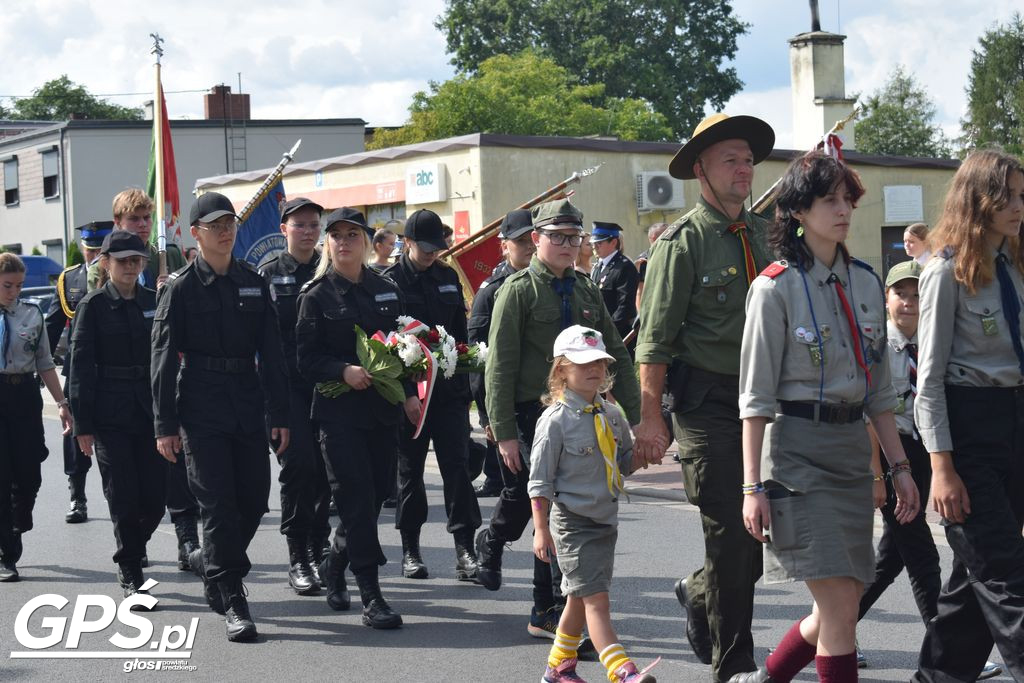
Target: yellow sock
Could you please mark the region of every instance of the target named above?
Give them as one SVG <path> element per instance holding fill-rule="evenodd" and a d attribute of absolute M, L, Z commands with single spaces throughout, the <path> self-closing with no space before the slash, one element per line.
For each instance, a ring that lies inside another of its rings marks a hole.
<path fill-rule="evenodd" d="M 630 661 L 630 660 L 621 644 L 615 643 L 602 650 L 599 656 L 600 661 L 607 671 L 608 679 L 613 683 L 618 683 L 618 678 L 613 673 Z"/>
<path fill-rule="evenodd" d="M 555 668 L 565 660 L 575 658 L 579 647 L 583 639 L 581 635 L 573 636 L 556 629 L 555 640 L 553 644 L 549 655 L 548 664 L 550 667 Z"/>

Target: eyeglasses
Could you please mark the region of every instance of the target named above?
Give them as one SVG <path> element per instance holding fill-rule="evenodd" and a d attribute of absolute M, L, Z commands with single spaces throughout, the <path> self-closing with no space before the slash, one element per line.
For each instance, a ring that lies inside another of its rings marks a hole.
<path fill-rule="evenodd" d="M 319 222 L 302 223 L 288 222 L 287 225 L 292 228 L 297 230 L 314 231 L 319 232 L 321 226 Z"/>
<path fill-rule="evenodd" d="M 561 246 L 567 244 L 572 247 L 580 247 L 585 236 L 579 233 L 575 234 L 569 234 L 564 232 L 544 230 L 536 230 L 542 235 L 547 236 L 554 246 Z"/>
<path fill-rule="evenodd" d="M 219 219 L 217 221 L 205 224 L 201 223 L 196 224 L 198 228 L 214 233 L 221 234 L 235 230 L 237 227 L 237 221 L 234 219 L 223 220 Z"/>

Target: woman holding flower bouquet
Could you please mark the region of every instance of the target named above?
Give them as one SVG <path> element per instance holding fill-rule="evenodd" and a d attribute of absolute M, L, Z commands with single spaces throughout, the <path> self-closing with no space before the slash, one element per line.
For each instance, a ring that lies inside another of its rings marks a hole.
<path fill-rule="evenodd" d="M 383 397 L 373 384 L 373 375 L 360 363 L 357 327 L 370 333 L 394 328 L 396 318 L 404 312 L 402 294 L 394 283 L 365 266 L 370 250 L 370 230 L 360 212 L 345 207 L 329 214 L 325 220 L 327 237 L 317 272 L 299 295 L 296 337 L 299 370 L 309 381 L 319 383 L 345 383 L 346 392 L 314 392 L 312 418 L 319 423 L 322 451 L 341 521 L 329 554 L 320 568 L 321 579 L 327 584 L 329 606 L 335 609 L 348 609 L 344 594 L 344 553 L 356 579 L 364 607 L 362 623 L 373 628 L 385 629 L 401 627 L 402 619 L 381 596 L 377 568 L 387 562 L 378 539 L 377 523 L 396 455 L 396 426 L 402 418 L 402 408 Z M 418 419 L 419 402 L 412 384 L 402 385 L 406 396 L 405 409 L 409 420 Z"/>

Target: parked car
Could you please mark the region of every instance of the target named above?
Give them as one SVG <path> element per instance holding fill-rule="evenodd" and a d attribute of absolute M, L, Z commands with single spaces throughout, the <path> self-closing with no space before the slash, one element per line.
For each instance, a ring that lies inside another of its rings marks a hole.
<path fill-rule="evenodd" d="M 63 270 L 62 266 L 53 260 L 45 256 L 37 255 L 25 255 L 20 257 L 25 264 L 26 268 L 26 277 L 24 285 L 27 288 L 44 287 L 50 285 L 54 285 L 59 275 Z"/>

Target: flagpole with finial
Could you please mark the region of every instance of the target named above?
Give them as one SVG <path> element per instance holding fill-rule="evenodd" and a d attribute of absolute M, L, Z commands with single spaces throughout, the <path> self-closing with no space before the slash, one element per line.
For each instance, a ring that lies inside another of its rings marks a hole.
<path fill-rule="evenodd" d="M 159 276 L 167 275 L 165 202 L 164 191 L 163 136 L 163 118 L 161 75 L 161 59 L 163 52 L 161 45 L 164 41 L 157 33 L 150 33 L 153 40 L 153 46 L 150 53 L 155 55 L 155 90 L 153 110 L 153 126 L 155 177 L 155 192 L 156 224 L 158 228 L 157 243 L 159 259 Z"/>

